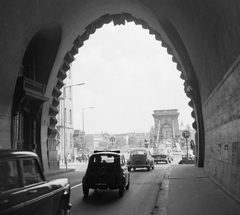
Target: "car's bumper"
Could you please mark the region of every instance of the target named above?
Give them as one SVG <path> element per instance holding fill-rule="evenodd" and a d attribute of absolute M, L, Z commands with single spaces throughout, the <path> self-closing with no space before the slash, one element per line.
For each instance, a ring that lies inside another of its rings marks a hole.
<path fill-rule="evenodd" d="M 165 158 L 163 159 L 154 159 L 155 162 L 167 161 L 169 159 Z"/>
<path fill-rule="evenodd" d="M 165 162 L 169 160 L 169 158 L 165 157 L 167 158 L 160 157 L 156 157 L 155 159 L 154 157 L 154 162 Z"/>
<path fill-rule="evenodd" d="M 122 188 L 122 184 L 115 184 L 99 183 L 86 183 L 82 185 L 83 187 L 91 189 L 117 189 Z"/>
<path fill-rule="evenodd" d="M 67 211 L 71 211 L 70 210 L 72 206 L 72 204 L 70 202 L 67 206 Z"/>
<path fill-rule="evenodd" d="M 147 168 L 151 165 L 149 164 L 145 164 L 141 165 L 128 165 L 128 168 Z"/>

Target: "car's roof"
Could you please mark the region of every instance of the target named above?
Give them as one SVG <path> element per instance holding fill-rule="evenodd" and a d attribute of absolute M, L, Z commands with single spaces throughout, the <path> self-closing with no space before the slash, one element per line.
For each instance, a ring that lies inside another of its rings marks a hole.
<path fill-rule="evenodd" d="M 16 157 L 20 158 L 21 156 L 21 158 L 28 157 L 38 157 L 35 153 L 28 151 L 13 150 L 11 149 L 0 149 L 0 157 L 1 159 L 6 158 L 10 158 L 15 157 L 16 159 Z"/>
<path fill-rule="evenodd" d="M 167 149 L 161 148 L 155 148 L 152 153 L 155 154 L 159 154 L 163 153 L 163 154 L 167 153 Z"/>
<path fill-rule="evenodd" d="M 154 148 L 153 151 L 167 151 L 167 148 Z"/>
<path fill-rule="evenodd" d="M 119 156 L 123 154 L 121 154 L 116 152 L 110 151 L 102 151 L 100 152 L 96 152 L 91 155 L 91 156 L 102 155 L 110 154 L 114 155 L 118 155 Z"/>
<path fill-rule="evenodd" d="M 140 150 L 145 151 L 149 151 L 149 149 L 147 148 L 134 148 L 133 150 L 132 148 L 130 152 L 135 151 L 139 151 Z"/>

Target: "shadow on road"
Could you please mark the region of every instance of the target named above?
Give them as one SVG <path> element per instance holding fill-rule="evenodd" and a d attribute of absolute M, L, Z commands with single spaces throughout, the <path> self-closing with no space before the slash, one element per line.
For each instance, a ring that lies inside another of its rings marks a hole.
<path fill-rule="evenodd" d="M 88 197 L 84 197 L 79 201 L 89 204 L 98 205 L 102 205 L 111 204 L 119 200 L 120 199 L 118 189 L 112 190 L 93 190 L 93 189 L 89 191 L 89 195 Z M 125 190 L 124 194 L 126 194 L 127 191 Z"/>

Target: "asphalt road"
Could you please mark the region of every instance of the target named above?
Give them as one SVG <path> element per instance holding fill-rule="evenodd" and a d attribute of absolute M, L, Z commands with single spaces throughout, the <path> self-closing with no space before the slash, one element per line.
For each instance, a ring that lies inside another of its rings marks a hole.
<path fill-rule="evenodd" d="M 101 215 L 121 215 L 126 214 L 137 215 L 141 214 L 145 215 L 150 215 L 153 210 L 154 210 L 156 201 L 160 190 L 160 186 L 165 172 L 170 165 L 179 162 L 180 158 L 175 158 L 171 164 L 160 163 L 155 165 L 155 169 L 148 171 L 145 169 L 139 169 L 131 172 L 130 186 L 129 190 L 125 190 L 124 196 L 120 198 L 118 194 L 118 190 L 90 190 L 88 198 L 83 197 L 81 182 L 82 177 L 86 169 L 86 163 L 73 163 L 68 165 L 68 168 L 75 168 L 76 171 L 48 178 L 48 180 L 55 178 L 60 178 L 65 177 L 69 178 L 72 187 L 71 192 L 71 197 L 70 201 L 72 204 L 72 208 L 68 215 L 77 215 L 81 214 L 88 215 L 92 215 L 96 214 Z"/>

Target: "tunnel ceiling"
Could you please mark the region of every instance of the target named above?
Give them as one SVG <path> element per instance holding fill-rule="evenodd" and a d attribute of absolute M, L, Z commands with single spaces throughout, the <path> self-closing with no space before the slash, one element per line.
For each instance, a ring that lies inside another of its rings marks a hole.
<path fill-rule="evenodd" d="M 177 68 L 183 73 L 181 77 L 185 80 L 186 86 L 190 86 L 197 89 L 203 104 L 222 79 L 239 55 L 240 45 L 239 13 L 240 5 L 239 0 L 203 0 L 199 1 L 185 0 L 173 0 L 169 1 L 163 0 L 153 0 L 149 1 L 141 0 L 74 0 L 70 1 L 60 0 L 47 1 L 49 0 L 35 1 L 30 1 L 12 3 L 8 1 L 2 1 L 0 4 L 2 33 L 0 34 L 1 58 L 1 73 L 8 70 L 0 81 L 3 87 L 9 90 L 3 97 L 1 103 L 6 102 L 12 92 L 18 69 L 26 47 L 39 29 L 52 23 L 59 23 L 62 28 L 62 38 L 61 43 L 52 72 L 51 78 L 58 77 L 58 81 L 55 84 L 54 90 L 47 92 L 57 97 L 62 84 L 61 81 L 65 75 L 64 73 L 74 59 L 73 57 L 78 51 L 78 50 L 95 30 L 113 20 L 115 24 L 124 24 L 125 21 L 133 21 L 137 24 L 141 24 L 144 28 L 149 29 L 149 34 L 154 34 L 157 40 L 161 40 L 163 45 L 173 57 L 173 61 L 177 63 Z M 6 80 L 14 80 L 7 84 Z M 58 103 L 53 99 L 53 105 Z M 48 83 L 54 83 L 53 79 Z"/>

